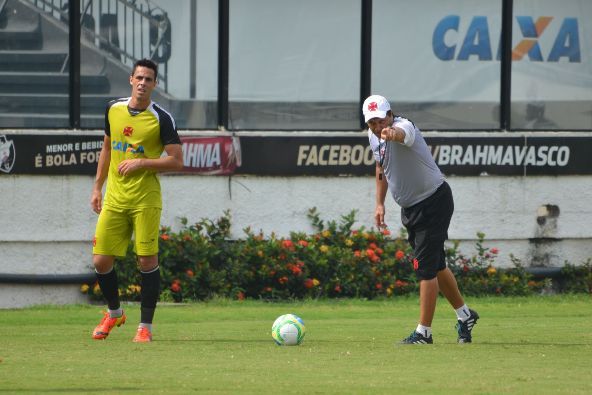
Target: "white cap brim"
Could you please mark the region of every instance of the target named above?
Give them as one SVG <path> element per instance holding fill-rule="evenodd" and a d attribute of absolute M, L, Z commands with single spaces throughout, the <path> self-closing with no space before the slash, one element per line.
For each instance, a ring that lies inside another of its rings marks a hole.
<path fill-rule="evenodd" d="M 386 118 L 387 114 L 387 111 L 374 111 L 364 114 L 365 118 L 365 122 L 367 122 L 370 120 L 374 118 Z"/>

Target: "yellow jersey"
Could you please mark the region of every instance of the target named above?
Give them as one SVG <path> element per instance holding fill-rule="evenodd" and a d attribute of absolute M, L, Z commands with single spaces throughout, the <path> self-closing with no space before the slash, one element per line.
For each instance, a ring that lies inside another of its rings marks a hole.
<path fill-rule="evenodd" d="M 164 146 L 170 144 L 181 144 L 173 116 L 157 104 L 152 101 L 146 110 L 135 110 L 128 107 L 131 98 L 123 98 L 114 100 L 108 103 L 105 115 L 105 134 L 110 137 L 111 149 L 111 156 L 104 203 L 113 207 L 124 208 L 162 207 L 161 191 L 160 184 L 156 171 L 143 169 L 124 176 L 118 173 L 118 166 L 124 159 L 147 158 L 154 159 L 160 157 L 164 150 Z"/>

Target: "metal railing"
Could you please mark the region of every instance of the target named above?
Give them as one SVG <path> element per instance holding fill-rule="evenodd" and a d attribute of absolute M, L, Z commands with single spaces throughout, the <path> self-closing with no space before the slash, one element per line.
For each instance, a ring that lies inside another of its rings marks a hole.
<path fill-rule="evenodd" d="M 151 59 L 161 66 L 159 72 L 160 85 L 167 91 L 168 63 L 171 53 L 171 23 L 166 12 L 149 0 L 82 0 L 80 4 L 80 22 L 82 33 L 82 39 L 102 50 L 105 55 L 113 58 L 125 65 L 131 67 L 136 60 L 143 58 Z M 48 15 L 63 23 L 68 24 L 68 0 L 26 0 Z"/>

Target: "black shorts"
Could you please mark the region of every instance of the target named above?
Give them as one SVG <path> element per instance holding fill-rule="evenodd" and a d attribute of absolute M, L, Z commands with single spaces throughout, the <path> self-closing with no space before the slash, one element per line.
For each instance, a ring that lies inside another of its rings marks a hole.
<path fill-rule="evenodd" d="M 445 181 L 432 195 L 420 202 L 410 207 L 401 209 L 401 219 L 408 232 L 408 239 L 415 255 L 414 266 L 418 280 L 429 280 L 435 278 L 438 272 L 446 268 L 444 244 L 448 237 L 448 229 L 454 209 L 454 203 L 451 188 Z"/>

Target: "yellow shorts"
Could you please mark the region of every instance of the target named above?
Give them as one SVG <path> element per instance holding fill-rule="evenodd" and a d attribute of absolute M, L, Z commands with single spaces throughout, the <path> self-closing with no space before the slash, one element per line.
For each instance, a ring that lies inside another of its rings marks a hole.
<path fill-rule="evenodd" d="M 150 256 L 158 254 L 158 244 L 161 209 L 152 207 L 128 209 L 120 208 L 104 205 L 99 216 L 96 227 L 95 236 L 93 242 L 93 254 L 116 256 L 125 256 L 133 232 L 134 238 L 134 249 L 137 255 L 142 256 Z"/>

